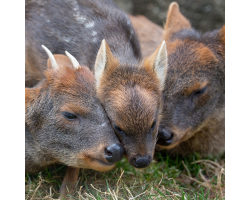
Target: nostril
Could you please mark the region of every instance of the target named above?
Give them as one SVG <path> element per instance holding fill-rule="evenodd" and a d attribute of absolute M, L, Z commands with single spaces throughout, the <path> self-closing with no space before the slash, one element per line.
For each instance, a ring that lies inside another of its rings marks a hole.
<path fill-rule="evenodd" d="M 148 166 L 151 162 L 152 160 L 150 156 L 143 156 L 139 157 L 136 157 L 132 158 L 132 164 L 137 168 L 144 168 Z"/>
<path fill-rule="evenodd" d="M 112 152 L 106 148 L 105 149 L 105 155 L 108 156 L 112 156 Z"/>
<path fill-rule="evenodd" d="M 105 158 L 108 162 L 113 163 L 120 161 L 122 159 L 123 153 L 124 152 L 123 147 L 119 144 L 114 144 L 106 148 L 105 149 Z"/>
<path fill-rule="evenodd" d="M 167 130 L 163 128 L 159 128 L 158 135 L 159 137 L 166 140 L 170 140 L 173 136 L 173 133 L 172 132 Z"/>

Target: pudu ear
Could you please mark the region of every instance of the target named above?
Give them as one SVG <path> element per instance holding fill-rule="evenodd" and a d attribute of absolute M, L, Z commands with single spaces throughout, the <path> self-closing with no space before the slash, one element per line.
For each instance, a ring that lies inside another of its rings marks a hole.
<path fill-rule="evenodd" d="M 172 2 L 169 6 L 169 8 L 167 14 L 167 19 L 166 24 L 164 28 L 164 38 L 166 42 L 168 42 L 174 33 L 175 33 L 183 29 L 190 29 L 191 27 L 191 25 L 188 19 L 187 19 L 181 14 L 179 10 L 179 6 L 178 3 L 174 2 Z"/>
<path fill-rule="evenodd" d="M 218 36 L 219 41 L 220 45 L 219 49 L 217 50 L 220 55 L 221 53 L 221 56 L 225 58 L 225 24 L 220 30 Z"/>
<path fill-rule="evenodd" d="M 154 70 L 153 71 L 158 79 L 160 83 L 160 87 L 162 91 L 163 90 L 165 83 L 166 76 L 167 72 L 168 64 L 167 54 L 167 50 L 165 41 L 164 40 L 161 44 L 153 54 L 148 58 L 146 58 L 145 63 L 144 61 L 146 69 L 150 70 Z"/>
<path fill-rule="evenodd" d="M 117 61 L 112 54 L 110 49 L 105 39 L 103 39 L 99 50 L 96 58 L 95 65 L 95 71 L 96 87 L 98 88 L 100 85 L 100 81 L 105 71 L 109 69 L 113 66 L 115 66 L 115 65 Z"/>
<path fill-rule="evenodd" d="M 225 45 L 225 25 L 220 29 L 219 34 L 219 39 L 222 44 Z"/>

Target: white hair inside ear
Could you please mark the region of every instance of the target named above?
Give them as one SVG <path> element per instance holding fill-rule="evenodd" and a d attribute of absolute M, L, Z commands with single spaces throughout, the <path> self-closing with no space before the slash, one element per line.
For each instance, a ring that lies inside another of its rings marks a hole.
<path fill-rule="evenodd" d="M 51 64 L 54 70 L 55 69 L 59 69 L 59 67 L 52 53 L 51 52 L 46 46 L 42 45 L 41 45 L 43 49 L 44 49 L 48 56 L 50 60 Z"/>
<path fill-rule="evenodd" d="M 168 66 L 167 51 L 166 44 L 164 40 L 161 44 L 154 61 L 154 71 L 156 72 L 157 76 L 160 81 L 161 87 L 164 87 L 167 71 Z"/>
<path fill-rule="evenodd" d="M 106 45 L 105 39 L 103 39 L 99 50 L 96 58 L 95 65 L 95 73 L 96 85 L 98 88 L 100 81 L 101 77 L 103 73 L 107 62 L 107 58 Z"/>

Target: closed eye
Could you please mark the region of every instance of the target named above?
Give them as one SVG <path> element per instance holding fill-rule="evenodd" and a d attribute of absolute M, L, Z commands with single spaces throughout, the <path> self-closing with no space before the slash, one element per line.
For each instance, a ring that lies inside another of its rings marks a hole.
<path fill-rule="evenodd" d="M 207 86 L 204 87 L 204 88 L 197 90 L 192 93 L 192 96 L 198 96 L 205 93 L 207 89 Z"/>
<path fill-rule="evenodd" d="M 113 122 L 113 126 L 116 131 L 117 132 L 121 134 L 125 134 L 119 126 L 118 126 L 114 123 Z"/>
<path fill-rule="evenodd" d="M 151 128 L 152 131 L 155 127 L 156 125 L 156 120 L 155 120 L 152 125 Z"/>
<path fill-rule="evenodd" d="M 77 116 L 75 114 L 64 111 L 65 112 L 62 112 L 63 115 L 66 119 L 71 120 L 77 119 Z"/>

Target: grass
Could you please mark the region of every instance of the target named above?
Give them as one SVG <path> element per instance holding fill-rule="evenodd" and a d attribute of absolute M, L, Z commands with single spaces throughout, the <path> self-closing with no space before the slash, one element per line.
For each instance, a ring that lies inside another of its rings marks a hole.
<path fill-rule="evenodd" d="M 175 199 L 185 200 L 192 199 L 198 200 L 209 199 L 214 199 L 218 200 L 225 199 L 225 156 L 224 154 L 216 158 L 211 158 L 201 159 L 198 154 L 187 158 L 175 157 L 177 158 L 171 158 L 167 155 L 156 153 L 154 162 L 148 168 L 142 169 L 135 169 L 124 159 L 118 163 L 116 168 L 108 172 L 101 173 L 91 170 L 81 170 L 76 187 L 72 193 L 65 198 L 68 199 L 89 199 L 98 200 L 107 199 L 111 200 L 126 199 L 146 200 Z M 25 195 L 26 199 L 59 199 L 58 193 L 66 170 L 66 166 L 59 165 L 50 167 L 35 175 L 26 174 L 25 181 Z"/>

